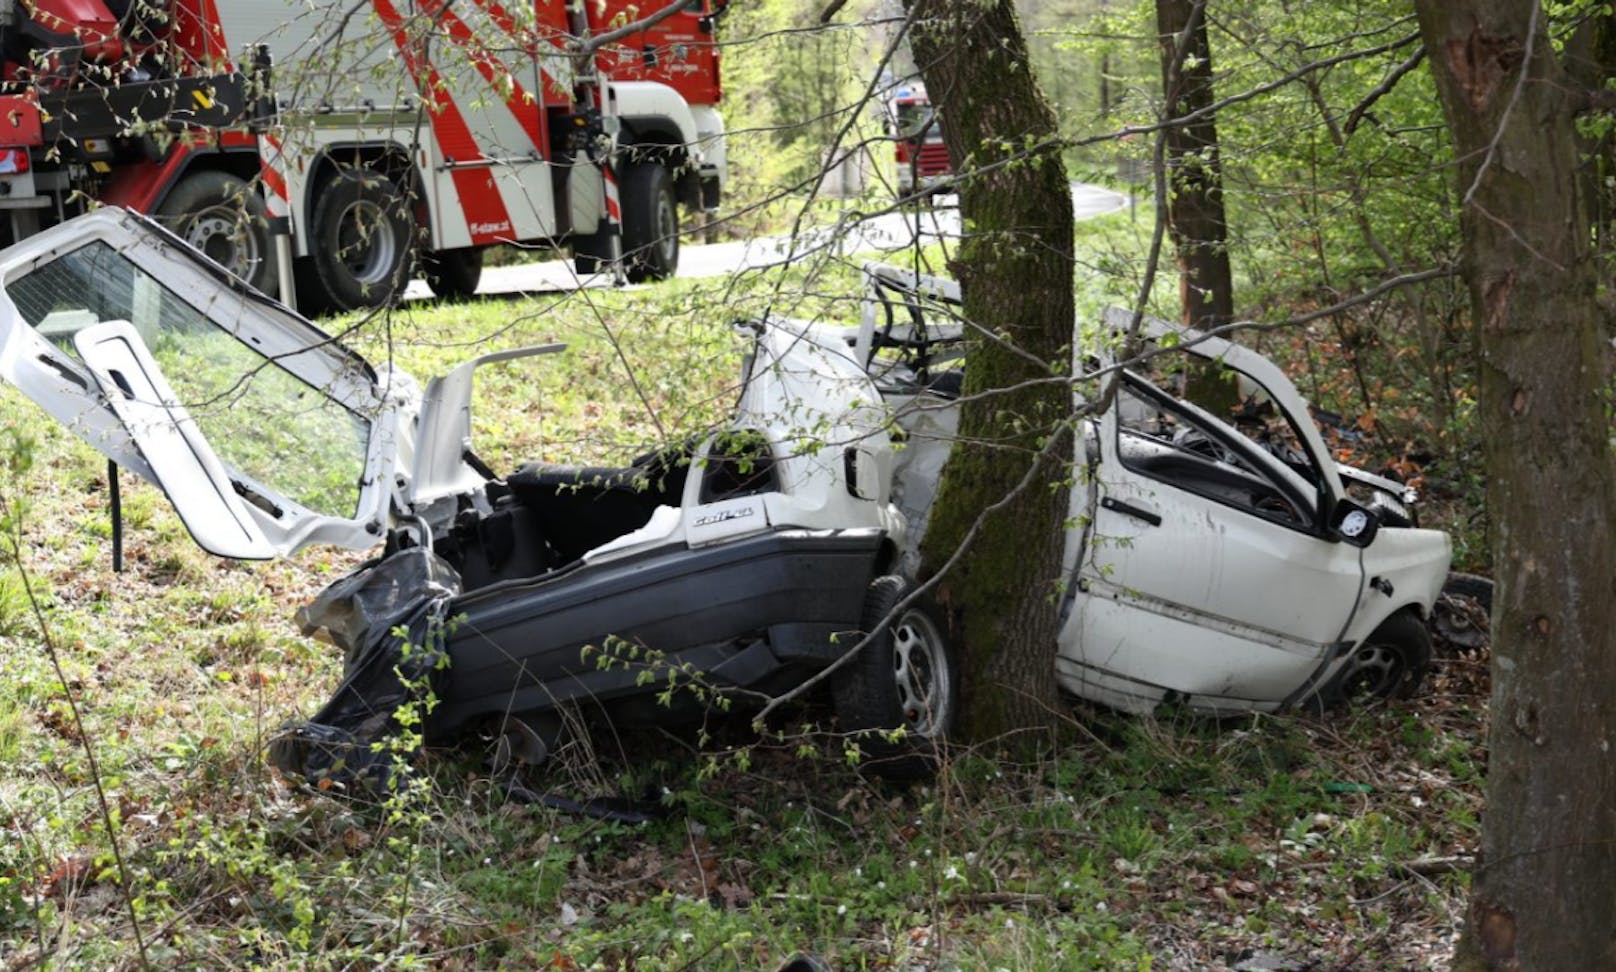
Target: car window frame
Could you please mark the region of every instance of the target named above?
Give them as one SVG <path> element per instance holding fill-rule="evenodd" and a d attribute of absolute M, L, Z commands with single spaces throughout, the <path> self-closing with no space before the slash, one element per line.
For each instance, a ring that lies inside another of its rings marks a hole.
<path fill-rule="evenodd" d="M 1320 490 L 1225 421 L 1189 401 L 1174 396 L 1130 369 L 1122 369 L 1121 383 L 1111 409 L 1115 418 L 1112 444 L 1118 462 L 1129 471 L 1153 481 L 1176 488 L 1269 523 L 1311 536 L 1323 536 L 1326 526 Z M 1158 475 L 1155 471 L 1129 459 L 1123 444 L 1124 434 L 1159 443 L 1184 456 L 1205 463 L 1214 468 L 1221 465 L 1260 482 L 1273 489 L 1296 509 L 1302 522 L 1270 513 L 1250 504 L 1237 504 L 1213 490 L 1195 488 L 1192 484 Z M 1153 435 L 1127 427 L 1120 414 L 1123 396 L 1131 393 L 1143 397 L 1149 405 L 1166 412 L 1242 460 L 1246 468 L 1209 457 Z M 1304 450 L 1310 465 L 1317 461 Z"/>
<path fill-rule="evenodd" d="M 280 557 L 312 544 L 324 543 L 367 550 L 381 539 L 395 490 L 395 473 L 403 436 L 412 433 L 399 414 L 405 390 L 391 379 L 383 380 L 364 358 L 291 309 L 224 276 L 224 272 L 156 223 L 133 212 L 109 207 L 54 226 L 4 251 L 0 271 L 0 375 L 112 461 L 157 484 L 159 476 L 132 441 L 128 428 L 113 412 L 84 362 L 26 321 L 10 295 L 15 279 L 94 241 L 103 242 L 150 275 L 209 322 L 303 384 L 370 422 L 370 437 L 357 488 L 357 508 L 347 517 L 316 511 L 273 489 L 267 499 L 280 513 L 243 499 Z M 229 472 L 254 487 L 256 479 L 231 463 Z"/>

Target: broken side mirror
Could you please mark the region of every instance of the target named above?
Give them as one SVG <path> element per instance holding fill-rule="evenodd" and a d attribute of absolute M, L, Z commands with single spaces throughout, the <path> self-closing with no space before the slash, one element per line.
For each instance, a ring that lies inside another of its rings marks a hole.
<path fill-rule="evenodd" d="M 1380 527 L 1380 519 L 1374 511 L 1348 497 L 1341 497 L 1332 509 L 1329 521 L 1329 530 L 1333 537 L 1356 547 L 1366 547 L 1372 542 Z"/>

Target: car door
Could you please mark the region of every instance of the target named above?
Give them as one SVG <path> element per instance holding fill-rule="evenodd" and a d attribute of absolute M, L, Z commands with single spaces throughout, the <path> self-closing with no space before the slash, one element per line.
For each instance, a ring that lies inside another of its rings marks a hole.
<path fill-rule="evenodd" d="M 1324 525 L 1332 493 L 1315 451 L 1300 444 L 1296 423 L 1308 420 L 1288 413 L 1252 378 L 1187 353 L 1152 358 L 1157 362 L 1200 362 L 1194 369 L 1176 365 L 1166 374 L 1123 373 L 1116 398 L 1095 424 L 1091 448 L 1098 453 L 1087 488 L 1092 504 L 1083 547 L 1069 555 L 1076 561 L 1073 601 L 1063 628 L 1057 670 L 1065 687 L 1084 697 L 1139 712 L 1175 696 L 1205 709 L 1271 708 L 1292 696 L 1338 650 L 1365 583 L 1360 549 L 1330 539 Z M 1205 408 L 1194 401 L 1196 389 L 1208 392 Z"/>
<path fill-rule="evenodd" d="M 249 559 L 283 555 L 315 541 L 365 548 L 381 539 L 396 453 L 393 416 L 369 366 L 302 318 L 256 293 L 243 292 L 224 272 L 160 228 L 135 215 L 107 208 L 67 222 L 0 252 L 0 374 L 109 458 L 161 487 L 200 546 L 218 555 Z"/>

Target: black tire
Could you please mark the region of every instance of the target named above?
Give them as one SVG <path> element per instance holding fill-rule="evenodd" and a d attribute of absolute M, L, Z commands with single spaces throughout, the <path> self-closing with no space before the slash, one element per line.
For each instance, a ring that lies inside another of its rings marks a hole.
<path fill-rule="evenodd" d="M 884 631 L 832 677 L 832 698 L 842 730 L 856 735 L 865 766 L 890 779 L 913 780 L 934 776 L 941 744 L 945 741 L 958 704 L 958 655 L 931 599 L 922 596 L 892 618 Z M 872 582 L 866 595 L 862 621 L 863 631 L 873 631 L 894 612 L 911 590 L 901 577 L 883 575 Z M 905 732 L 901 739 L 887 738 L 891 732 L 901 727 Z"/>
<path fill-rule="evenodd" d="M 623 245 L 626 274 L 630 282 L 639 283 L 661 280 L 673 276 L 677 268 L 679 256 L 679 216 L 670 173 L 664 166 L 653 162 L 637 162 L 626 165 L 622 181 Z"/>
<path fill-rule="evenodd" d="M 1493 597 L 1493 581 L 1483 576 L 1453 572 L 1448 575 L 1441 593 L 1433 608 L 1429 628 L 1446 648 L 1473 649 L 1485 645 L 1490 639 L 1490 619 Z"/>
<path fill-rule="evenodd" d="M 279 287 L 276 253 L 269 227 L 267 208 L 260 194 L 239 177 L 222 171 L 201 171 L 186 175 L 172 190 L 155 213 L 157 220 L 192 246 L 256 289 L 270 296 L 278 295 Z"/>
<path fill-rule="evenodd" d="M 1319 707 L 1326 709 L 1345 705 L 1363 698 L 1408 698 L 1416 692 L 1429 670 L 1432 656 L 1431 635 L 1416 612 L 1408 607 L 1389 616 L 1380 626 L 1352 650 L 1350 660 L 1318 694 Z"/>
<path fill-rule="evenodd" d="M 482 272 L 484 259 L 484 248 L 472 247 L 432 252 L 423 259 L 423 271 L 426 282 L 435 295 L 443 299 L 463 299 L 475 296 Z"/>
<path fill-rule="evenodd" d="M 1478 575 L 1459 572 L 1450 572 L 1445 580 L 1442 595 L 1471 598 L 1486 612 L 1490 612 L 1492 607 L 1494 583 L 1491 579 Z"/>
<path fill-rule="evenodd" d="M 324 309 L 344 311 L 381 307 L 396 301 L 406 285 L 413 258 L 414 229 L 406 202 L 395 183 L 378 173 L 348 170 L 323 186 L 313 207 L 308 282 L 316 292 L 305 295 Z"/>

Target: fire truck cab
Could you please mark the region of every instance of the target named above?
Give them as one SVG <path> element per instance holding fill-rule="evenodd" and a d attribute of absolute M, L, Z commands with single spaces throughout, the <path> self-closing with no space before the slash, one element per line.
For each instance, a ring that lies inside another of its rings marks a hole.
<path fill-rule="evenodd" d="M 894 142 L 897 174 L 896 183 L 897 195 L 902 198 L 948 190 L 952 171 L 941 124 L 929 99 L 924 84 L 917 82 L 907 82 L 896 86 L 887 102 L 887 129 Z"/>

